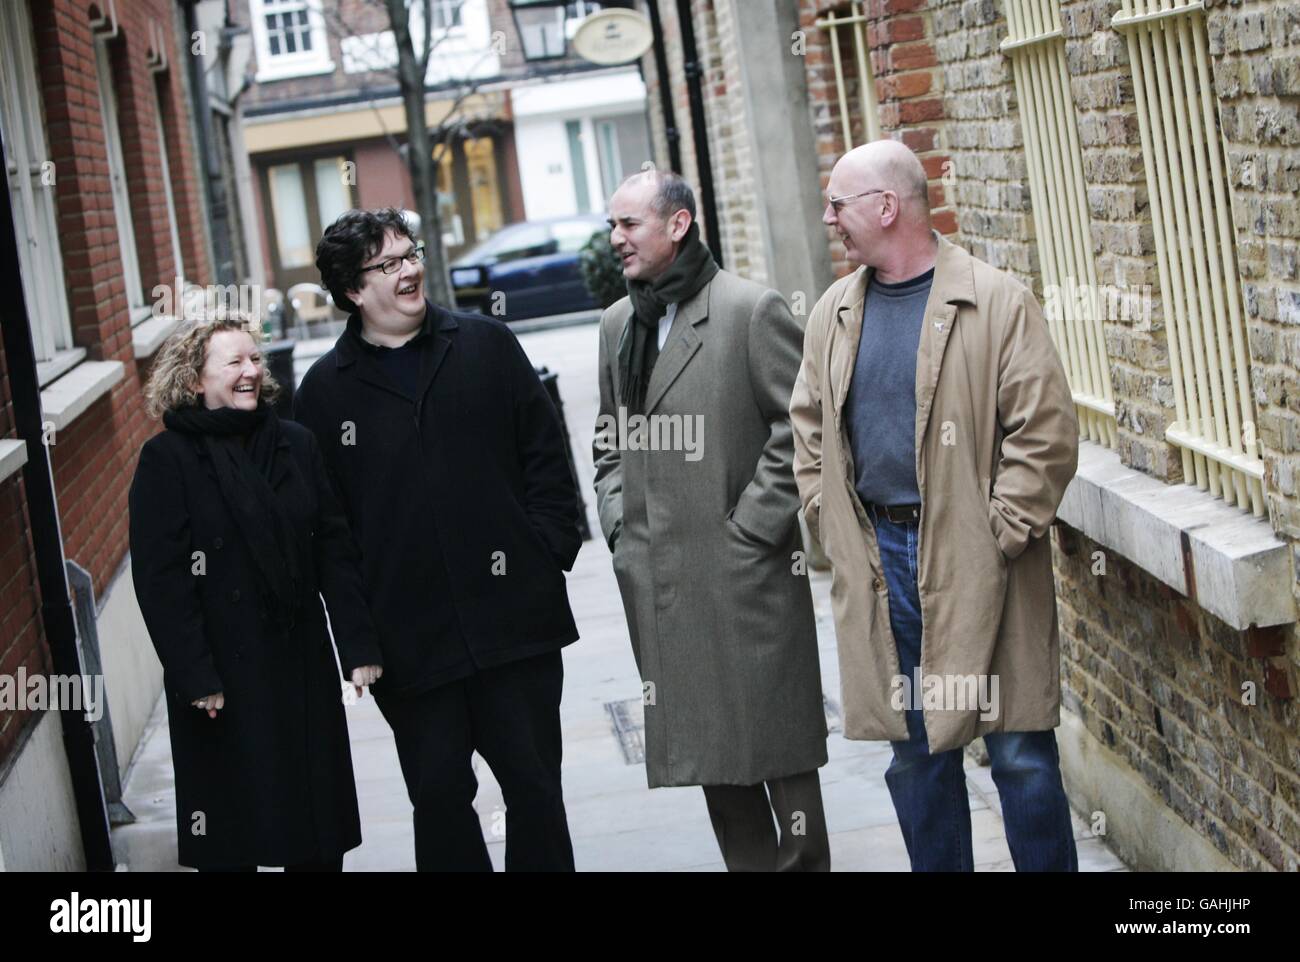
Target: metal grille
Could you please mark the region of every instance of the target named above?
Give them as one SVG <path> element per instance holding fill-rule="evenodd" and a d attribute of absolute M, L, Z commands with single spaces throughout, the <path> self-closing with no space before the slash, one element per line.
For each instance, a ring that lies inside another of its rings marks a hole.
<path fill-rule="evenodd" d="M 1257 453 L 1253 407 L 1249 385 L 1249 365 L 1225 177 L 1224 151 L 1214 103 L 1203 6 L 1200 0 L 1123 0 L 1122 9 L 1112 20 L 1112 27 L 1125 36 L 1132 70 L 1165 313 L 1165 320 L 1178 421 L 1166 428 L 1166 439 L 1182 449 L 1184 477 L 1205 491 L 1263 516 L 1263 463 Z"/>
<path fill-rule="evenodd" d="M 642 698 L 638 698 L 606 703 L 605 708 L 610 716 L 614 734 L 618 741 L 626 764 L 641 764 L 644 760 L 644 745 L 643 741 L 644 719 L 644 710 Z"/>
<path fill-rule="evenodd" d="M 1013 65 L 1028 165 L 1028 176 L 1049 328 L 1066 368 L 1082 434 L 1092 441 L 1114 447 L 1116 443 L 1116 422 L 1103 324 L 1103 301 L 1096 278 L 1081 153 L 1073 109 L 1058 3 L 1047 0 L 1007 0 L 1008 37 L 1000 46 Z"/>
<path fill-rule="evenodd" d="M 849 6 L 846 14 L 829 13 L 825 18 L 814 21 L 817 27 L 828 30 L 836 83 L 844 146 L 846 150 L 854 146 L 852 131 L 852 115 L 849 108 L 849 83 L 841 51 L 840 30 L 844 29 L 850 32 L 856 63 L 857 90 L 862 128 L 867 142 L 882 138 L 874 76 L 871 70 L 866 26 L 867 20 L 860 0 L 854 0 Z"/>

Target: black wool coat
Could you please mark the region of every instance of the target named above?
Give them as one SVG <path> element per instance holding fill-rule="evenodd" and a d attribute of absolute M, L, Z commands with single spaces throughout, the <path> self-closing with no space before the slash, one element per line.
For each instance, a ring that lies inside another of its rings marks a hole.
<path fill-rule="evenodd" d="M 331 478 L 361 552 L 366 595 L 384 653 L 385 673 L 374 689 L 379 696 L 411 696 L 484 669 L 557 649 L 578 639 L 562 572 L 571 569 L 579 548 L 578 495 L 568 463 L 558 414 L 517 339 L 502 322 L 429 305 L 419 339 L 420 373 L 414 397 L 403 390 L 380 365 L 373 347 L 360 340 L 360 318 L 354 314 L 335 346 L 312 366 L 295 394 L 294 417 L 316 434 Z"/>
<path fill-rule="evenodd" d="M 278 628 L 262 609 L 254 560 L 221 493 L 211 461 L 198 438 L 168 429 L 145 443 L 130 493 L 130 543 L 134 586 L 148 631 L 163 665 L 175 773 L 180 864 L 198 868 L 292 864 L 334 857 L 360 844 L 359 816 L 340 678 L 320 597 L 325 597 L 345 679 L 355 667 L 383 662 L 364 601 L 355 547 L 328 482 L 316 439 L 297 423 L 281 422 L 282 436 L 274 458 L 272 487 L 291 519 L 302 582 L 297 616 L 289 629 Z M 195 699 L 223 692 L 226 706 L 213 718 L 191 704 Z"/>

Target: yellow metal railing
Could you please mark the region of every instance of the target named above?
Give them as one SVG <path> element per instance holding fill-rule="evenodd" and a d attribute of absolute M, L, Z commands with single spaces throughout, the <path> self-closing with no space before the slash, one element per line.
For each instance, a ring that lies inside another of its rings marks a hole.
<path fill-rule="evenodd" d="M 1028 176 L 1049 328 L 1067 369 L 1082 436 L 1114 448 L 1117 434 L 1109 367 L 1104 338 L 1102 299 L 1096 279 L 1081 152 L 1075 121 L 1058 4 L 1049 0 L 1006 0 L 1009 35 L 1000 46 L 1013 65 L 1028 165 Z"/>
<path fill-rule="evenodd" d="M 850 29 L 856 57 L 860 107 L 866 142 L 882 138 L 874 76 L 871 69 L 866 31 L 867 20 L 861 0 L 854 0 L 849 6 L 848 15 L 837 15 L 833 12 L 814 22 L 817 27 L 828 30 L 836 83 L 845 151 L 854 147 L 847 85 L 840 49 L 839 32 L 841 28 Z"/>
<path fill-rule="evenodd" d="M 1166 439 L 1182 449 L 1184 479 L 1262 517 L 1264 464 L 1259 457 L 1249 379 L 1249 365 L 1225 176 L 1224 148 L 1216 121 L 1202 1 L 1198 0 L 1123 0 L 1121 12 L 1112 17 L 1112 28 L 1125 35 L 1132 70 L 1161 285 L 1177 420 L 1166 429 Z"/>

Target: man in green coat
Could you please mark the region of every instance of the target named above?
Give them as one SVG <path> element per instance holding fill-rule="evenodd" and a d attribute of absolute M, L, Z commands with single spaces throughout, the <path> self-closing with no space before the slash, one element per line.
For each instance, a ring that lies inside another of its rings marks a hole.
<path fill-rule="evenodd" d="M 828 759 L 815 621 L 796 518 L 800 502 L 792 471 L 793 445 L 788 406 L 801 355 L 803 332 L 779 294 L 720 270 L 699 238 L 693 191 L 679 176 L 651 171 L 628 179 L 610 199 L 611 243 L 621 259 L 629 295 L 605 311 L 600 328 L 600 408 L 594 454 L 599 515 L 613 560 L 643 687 L 647 774 L 650 787 L 701 785 L 728 870 L 827 870 L 830 860 L 817 770 Z"/>

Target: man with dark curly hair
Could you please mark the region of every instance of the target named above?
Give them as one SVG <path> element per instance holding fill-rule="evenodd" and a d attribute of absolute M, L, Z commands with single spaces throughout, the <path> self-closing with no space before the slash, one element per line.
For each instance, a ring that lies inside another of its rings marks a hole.
<path fill-rule="evenodd" d="M 506 808 L 506 870 L 573 870 L 573 855 L 561 790 L 560 703 L 563 673 L 560 649 L 578 639 L 564 580 L 579 550 L 578 502 L 556 410 L 514 335 L 499 321 L 434 306 L 423 296 L 424 250 L 399 210 L 348 211 L 326 230 L 317 248 L 317 267 L 335 302 L 352 312 L 343 335 L 306 375 L 295 397 L 295 417 L 313 430 L 361 551 L 363 580 L 384 656 L 384 673 L 372 690 L 394 736 L 413 809 L 418 870 L 491 870 L 491 864 L 473 802 L 477 788 L 471 755 L 476 751 L 486 760 L 502 787 Z"/>

